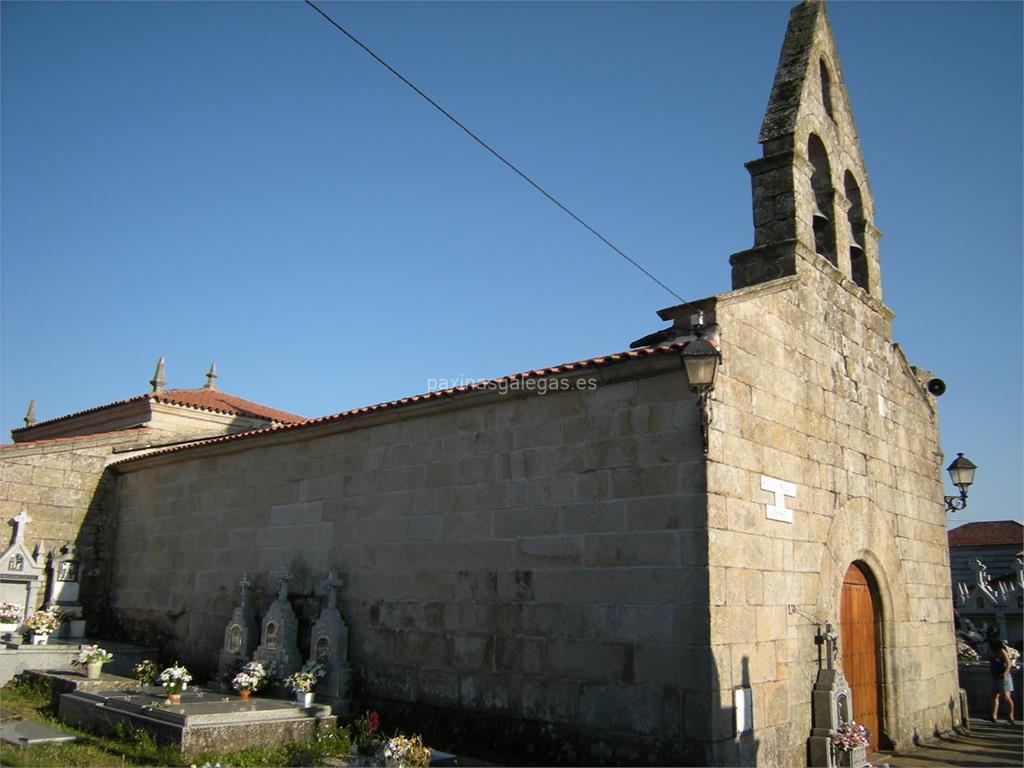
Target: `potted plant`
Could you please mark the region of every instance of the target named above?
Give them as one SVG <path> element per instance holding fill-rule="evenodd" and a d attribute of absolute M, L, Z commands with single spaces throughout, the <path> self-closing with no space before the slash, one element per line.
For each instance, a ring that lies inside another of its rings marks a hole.
<path fill-rule="evenodd" d="M 249 698 L 252 692 L 256 691 L 263 686 L 268 676 L 268 672 L 262 663 L 257 661 L 250 661 L 242 669 L 232 680 L 232 687 L 237 691 L 240 698 L 245 699 Z"/>
<path fill-rule="evenodd" d="M 158 680 L 165 690 L 168 704 L 180 704 L 182 692 L 187 689 L 187 684 L 193 679 L 185 667 L 176 662 L 173 666 L 164 669 L 159 675 Z"/>
<path fill-rule="evenodd" d="M 8 635 L 16 631 L 20 625 L 23 617 L 23 609 L 13 602 L 0 602 L 0 635 Z"/>
<path fill-rule="evenodd" d="M 58 612 L 54 607 L 36 612 L 26 620 L 25 625 L 30 632 L 30 644 L 35 645 L 45 645 L 50 634 L 56 631 L 62 621 Z"/>
<path fill-rule="evenodd" d="M 87 679 L 97 679 L 100 677 L 102 665 L 113 661 L 113 655 L 109 652 L 96 645 L 82 645 L 77 655 L 71 662 L 72 666 L 84 666 L 86 669 L 86 675 Z"/>
<path fill-rule="evenodd" d="M 854 768 L 865 765 L 866 761 L 866 749 L 869 743 L 869 732 L 866 727 L 853 721 L 844 724 L 831 735 L 831 745 L 837 757 L 836 762 L 842 766 L 850 766 Z"/>

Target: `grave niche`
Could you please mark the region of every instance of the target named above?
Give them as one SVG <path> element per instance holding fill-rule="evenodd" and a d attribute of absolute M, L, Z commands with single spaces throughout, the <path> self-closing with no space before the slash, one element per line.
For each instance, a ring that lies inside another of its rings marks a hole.
<path fill-rule="evenodd" d="M 223 677 L 230 677 L 244 663 L 251 658 L 259 639 L 259 632 L 255 609 L 251 604 L 249 593 L 252 584 L 244 574 L 239 584 L 240 591 L 239 602 L 225 628 L 224 641 L 220 655 L 218 668 Z"/>
<path fill-rule="evenodd" d="M 310 639 L 310 660 L 326 665 L 327 675 L 317 686 L 316 690 L 321 700 L 331 705 L 335 714 L 345 715 L 350 714 L 351 702 L 348 697 L 348 693 L 351 677 L 351 668 L 347 661 L 348 639 L 348 629 L 336 604 L 336 590 L 342 583 L 337 577 L 335 572 L 331 570 L 325 583 L 327 593 L 325 606 L 312 628 Z"/>
<path fill-rule="evenodd" d="M 73 544 L 67 543 L 61 547 L 52 551 L 48 557 L 48 565 L 49 579 L 46 606 L 58 608 L 64 620 L 55 636 L 75 639 L 82 638 L 85 633 L 85 622 L 82 618 L 83 610 L 79 603 L 79 588 L 81 569 Z"/>
<path fill-rule="evenodd" d="M 287 583 L 290 577 L 286 572 L 280 576 L 277 597 L 271 605 L 263 620 L 260 644 L 252 657 L 269 669 L 273 667 L 276 676 L 283 678 L 301 668 L 301 658 L 297 645 L 298 621 L 288 599 Z"/>
<path fill-rule="evenodd" d="M 0 555 L 0 602 L 10 602 L 20 607 L 24 619 L 35 610 L 38 592 L 42 583 L 43 565 L 40 551 L 31 554 L 24 544 L 25 529 L 31 518 L 23 511 L 9 521 L 14 529 L 11 544 Z"/>

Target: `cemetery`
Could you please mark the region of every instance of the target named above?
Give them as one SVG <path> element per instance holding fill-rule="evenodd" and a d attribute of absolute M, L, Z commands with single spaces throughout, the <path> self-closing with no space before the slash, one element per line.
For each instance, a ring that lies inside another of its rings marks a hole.
<path fill-rule="evenodd" d="M 72 609 L 65 621 L 59 606 L 73 603 L 72 579 L 65 577 L 61 590 L 53 589 L 54 577 L 48 582 L 50 598 L 41 610 L 31 611 L 41 570 L 39 553 L 27 553 L 21 543 L 28 516 L 21 515 L 13 521 L 17 532 L 2 561 L 16 576 L 4 575 L 5 593 L 0 654 L 4 701 L 35 693 L 64 728 L 12 716 L 0 702 L 0 758 L 5 766 L 20 764 L 12 746 L 66 745 L 85 733 L 148 744 L 172 765 L 245 751 L 260 764 L 281 764 L 283 753 L 290 764 L 317 764 L 333 756 L 337 765 L 366 765 L 387 764 L 415 766 L 453 762 L 454 756 L 429 750 L 418 736 L 385 738 L 376 711 L 355 719 L 349 692 L 351 669 L 347 661 L 348 629 L 337 607 L 336 589 L 342 585 L 333 570 L 327 574 L 323 609 L 311 629 L 309 646 L 305 653 L 297 645 L 299 621 L 288 599 L 288 572 L 276 573 L 278 591 L 261 618 L 250 598 L 251 580 L 246 576 L 240 581 L 238 604 L 224 630 L 216 676 L 204 685 L 195 685 L 188 669 L 177 662 L 163 669 L 152 660 L 154 649 L 103 641 L 103 647 L 75 634 L 80 613 Z M 49 559 L 51 576 L 73 576 L 63 553 Z M 339 729 L 339 719 L 351 723 Z"/>

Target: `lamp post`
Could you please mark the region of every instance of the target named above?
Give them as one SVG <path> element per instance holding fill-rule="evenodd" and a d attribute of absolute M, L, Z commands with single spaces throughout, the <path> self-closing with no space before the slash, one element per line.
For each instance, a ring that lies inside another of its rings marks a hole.
<path fill-rule="evenodd" d="M 973 483 L 976 467 L 962 452 L 957 454 L 957 458 L 946 468 L 953 483 L 960 491 L 960 496 L 944 496 L 947 513 L 963 510 L 966 506 L 967 500 L 967 488 Z"/>
<path fill-rule="evenodd" d="M 712 419 L 709 402 L 709 397 L 714 387 L 715 376 L 721 359 L 721 354 L 703 335 L 703 313 L 699 313 L 695 329 L 695 339 L 687 344 L 681 354 L 691 388 L 698 396 L 698 407 L 701 415 L 702 443 L 704 455 L 708 453 L 709 443 L 709 425 Z"/>

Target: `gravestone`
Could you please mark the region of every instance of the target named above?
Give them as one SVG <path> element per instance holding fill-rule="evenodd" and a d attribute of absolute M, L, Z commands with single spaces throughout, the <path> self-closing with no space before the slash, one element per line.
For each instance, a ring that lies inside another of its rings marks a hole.
<path fill-rule="evenodd" d="M 46 605 L 50 608 L 57 607 L 65 620 L 58 629 L 56 636 L 74 639 L 85 637 L 85 622 L 82 618 L 83 610 L 78 601 L 81 569 L 73 544 L 68 543 L 48 554 L 49 581 Z"/>
<path fill-rule="evenodd" d="M 220 655 L 218 669 L 222 676 L 229 677 L 237 670 L 241 663 L 249 661 L 257 645 L 259 638 L 259 630 L 256 620 L 256 612 L 250 601 L 249 591 L 252 584 L 244 574 L 239 584 L 240 591 L 239 604 L 235 609 L 230 620 L 225 628 L 223 645 Z"/>
<path fill-rule="evenodd" d="M 330 705 L 335 714 L 348 715 L 351 705 L 348 694 L 351 677 L 351 668 L 347 661 L 348 641 L 348 629 L 336 605 L 336 589 L 343 584 L 337 577 L 335 571 L 330 571 L 325 582 L 326 594 L 325 606 L 312 628 L 311 634 L 309 660 L 326 665 L 328 675 L 316 686 L 316 692 L 324 702 Z"/>
<path fill-rule="evenodd" d="M 809 741 L 809 765 L 830 768 L 842 765 L 858 768 L 867 765 L 865 747 L 855 748 L 845 755 L 840 754 L 842 762 L 838 764 L 831 746 L 831 735 L 836 729 L 852 721 L 852 695 L 842 670 L 835 665 L 838 654 L 838 638 L 831 624 L 826 624 L 824 633 L 819 630 L 815 640 L 824 652 L 824 660 L 819 652 L 819 670 L 812 694 L 812 732 Z"/>
<path fill-rule="evenodd" d="M 269 671 L 272 667 L 276 676 L 283 678 L 300 669 L 302 661 L 297 645 L 298 622 L 287 596 L 287 583 L 290 576 L 286 571 L 280 575 L 277 596 L 264 617 L 262 627 L 261 642 L 253 656 L 254 660 L 261 662 Z"/>
<path fill-rule="evenodd" d="M 25 530 L 31 519 L 23 509 L 18 515 L 11 519 L 10 524 L 15 528 L 10 546 L 0 554 L 0 602 L 10 602 L 22 608 L 24 618 L 34 612 L 43 569 L 38 552 L 33 555 L 24 545 Z"/>

